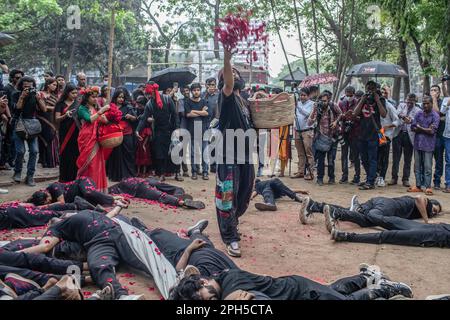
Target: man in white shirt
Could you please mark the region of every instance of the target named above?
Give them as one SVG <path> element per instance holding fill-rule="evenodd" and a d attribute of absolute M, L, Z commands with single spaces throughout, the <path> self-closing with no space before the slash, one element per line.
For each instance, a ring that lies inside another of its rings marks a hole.
<path fill-rule="evenodd" d="M 392 104 L 387 100 L 386 101 L 387 116 L 385 118 L 381 118 L 381 124 L 384 130 L 384 133 L 387 139 L 387 143 L 383 145 L 379 146 L 378 157 L 378 177 L 376 183 L 377 187 L 386 187 L 385 177 L 389 166 L 389 158 L 391 142 L 394 138 L 394 129 L 400 126 L 401 122 L 398 116 L 398 112 Z"/>
<path fill-rule="evenodd" d="M 292 176 L 293 179 L 306 178 L 304 179 L 310 181 L 314 179 L 313 172 L 314 157 L 312 148 L 314 133 L 314 128 L 308 125 L 307 121 L 313 109 L 314 102 L 309 99 L 309 90 L 306 88 L 300 89 L 299 100 L 296 107 L 295 128 L 295 141 L 298 157 L 298 172 Z M 307 170 L 307 176 L 305 176 L 305 166 Z"/>
<path fill-rule="evenodd" d="M 441 109 L 441 114 L 445 114 L 445 129 L 443 135 L 444 142 L 445 146 L 445 183 L 446 185 L 444 190 L 442 191 L 445 193 L 450 193 L 450 111 L 450 98 L 445 98 L 442 104 Z"/>

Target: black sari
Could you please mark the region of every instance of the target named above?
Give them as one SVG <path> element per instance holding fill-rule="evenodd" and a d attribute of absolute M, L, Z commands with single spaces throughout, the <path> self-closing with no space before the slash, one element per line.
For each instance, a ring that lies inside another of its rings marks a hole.
<path fill-rule="evenodd" d="M 39 110 L 37 119 L 38 118 L 42 126 L 42 130 L 38 137 L 39 151 L 39 163 L 41 163 L 44 168 L 55 168 L 59 162 L 58 146 L 57 130 L 54 124 L 53 119 L 53 111 L 43 112 Z M 48 106 L 55 107 L 57 100 L 57 96 L 54 94 L 52 94 L 45 99 L 45 104 Z"/>
<path fill-rule="evenodd" d="M 107 177 L 112 181 L 118 182 L 124 179 L 136 176 L 136 164 L 135 160 L 136 150 L 136 141 L 133 128 L 133 122 L 125 119 L 126 115 L 136 116 L 136 110 L 130 105 L 125 105 L 120 108 L 122 115 L 122 119 L 120 125 L 124 134 L 123 143 L 118 147 L 114 148 L 106 164 Z"/>
<path fill-rule="evenodd" d="M 60 122 L 59 129 L 59 140 L 60 146 L 59 150 L 60 162 L 60 171 L 59 182 L 70 182 L 76 180 L 78 168 L 77 169 L 76 161 L 79 155 L 78 142 L 79 129 L 74 119 L 72 118 L 65 118 Z M 75 110 L 78 104 L 76 101 L 68 107 L 65 102 L 60 102 L 55 105 L 55 113 L 59 112 L 62 115 L 71 110 Z"/>

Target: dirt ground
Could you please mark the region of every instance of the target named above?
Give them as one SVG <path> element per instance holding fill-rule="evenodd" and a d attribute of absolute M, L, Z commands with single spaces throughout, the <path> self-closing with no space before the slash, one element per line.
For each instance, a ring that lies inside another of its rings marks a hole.
<path fill-rule="evenodd" d="M 323 283 L 329 283 L 339 278 L 356 274 L 360 263 L 366 262 L 380 266 L 382 270 L 394 280 L 405 282 L 413 288 L 416 299 L 423 299 L 428 295 L 450 293 L 450 274 L 448 270 L 450 263 L 450 249 L 422 248 L 388 245 L 375 245 L 348 243 L 334 243 L 325 228 L 323 215 L 316 214 L 309 225 L 304 226 L 300 224 L 298 218 L 299 204 L 283 199 L 278 202 L 278 211 L 263 213 L 256 210 L 252 201 L 247 212 L 240 220 L 240 231 L 242 235 L 242 258 L 234 260 L 241 268 L 254 273 L 276 276 L 296 274 L 308 277 Z M 181 186 L 195 198 L 204 201 L 207 206 L 205 210 L 195 211 L 167 209 L 135 201 L 125 212 L 126 215 L 139 217 L 151 228 L 161 227 L 173 231 L 189 226 L 201 219 L 208 219 L 210 224 L 206 231 L 218 249 L 225 250 L 218 231 L 214 202 L 215 178 L 212 174 L 209 181 L 193 181 L 189 178 L 179 184 L 171 178 L 166 182 Z M 360 191 L 354 186 L 349 185 L 319 186 L 312 182 L 283 178 L 284 183 L 293 188 L 303 188 L 309 190 L 313 199 L 348 207 L 353 194 L 359 195 L 361 202 L 375 196 L 393 197 L 405 195 L 407 190 L 400 186 L 376 189 L 372 191 Z M 119 279 L 124 286 L 129 287 L 130 293 L 145 294 L 146 299 L 160 299 L 161 297 L 151 278 L 129 269 L 123 268 L 119 270 Z M 34 190 L 23 185 L 9 187 L 10 195 L 0 196 L 0 202 L 26 198 L 33 191 L 44 187 L 49 183 L 40 183 Z M 0 240 L 14 239 L 20 236 L 38 236 L 43 230 L 18 230 L 0 234 Z M 435 198 L 443 204 L 444 211 L 450 212 L 450 198 L 442 192 L 435 192 Z M 341 229 L 363 233 L 375 231 L 377 229 L 362 229 L 350 223 L 340 223 Z M 433 223 L 443 222 L 450 223 L 450 213 L 433 220 Z M 83 289 L 87 297 L 97 289 L 88 287 Z M 339 169 L 336 180 L 340 178 Z M 340 160 L 336 164 L 340 168 Z"/>

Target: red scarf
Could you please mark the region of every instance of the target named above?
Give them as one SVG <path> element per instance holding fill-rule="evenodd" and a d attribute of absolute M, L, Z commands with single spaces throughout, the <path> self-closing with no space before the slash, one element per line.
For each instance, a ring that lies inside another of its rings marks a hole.
<path fill-rule="evenodd" d="M 163 108 L 163 103 L 160 96 L 158 89 L 159 89 L 159 85 L 157 84 L 152 84 L 154 85 L 148 84 L 146 86 L 145 92 L 153 96 L 153 93 L 158 107 L 161 109 Z"/>

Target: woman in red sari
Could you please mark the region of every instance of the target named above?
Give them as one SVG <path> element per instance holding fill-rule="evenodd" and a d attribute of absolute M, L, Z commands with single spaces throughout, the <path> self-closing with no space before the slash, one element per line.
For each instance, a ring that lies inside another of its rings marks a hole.
<path fill-rule="evenodd" d="M 98 110 L 97 103 L 97 97 L 101 90 L 97 87 L 87 88 L 83 93 L 83 98 L 80 106 L 78 110 L 78 117 L 82 124 L 78 139 L 78 145 L 80 153 L 76 163 L 78 168 L 77 178 L 84 177 L 88 177 L 93 180 L 100 191 L 107 191 L 107 180 L 104 154 L 103 149 L 98 142 L 98 126 L 102 124 L 107 124 L 108 121 L 104 114 L 110 109 L 109 105 L 103 107 Z"/>

